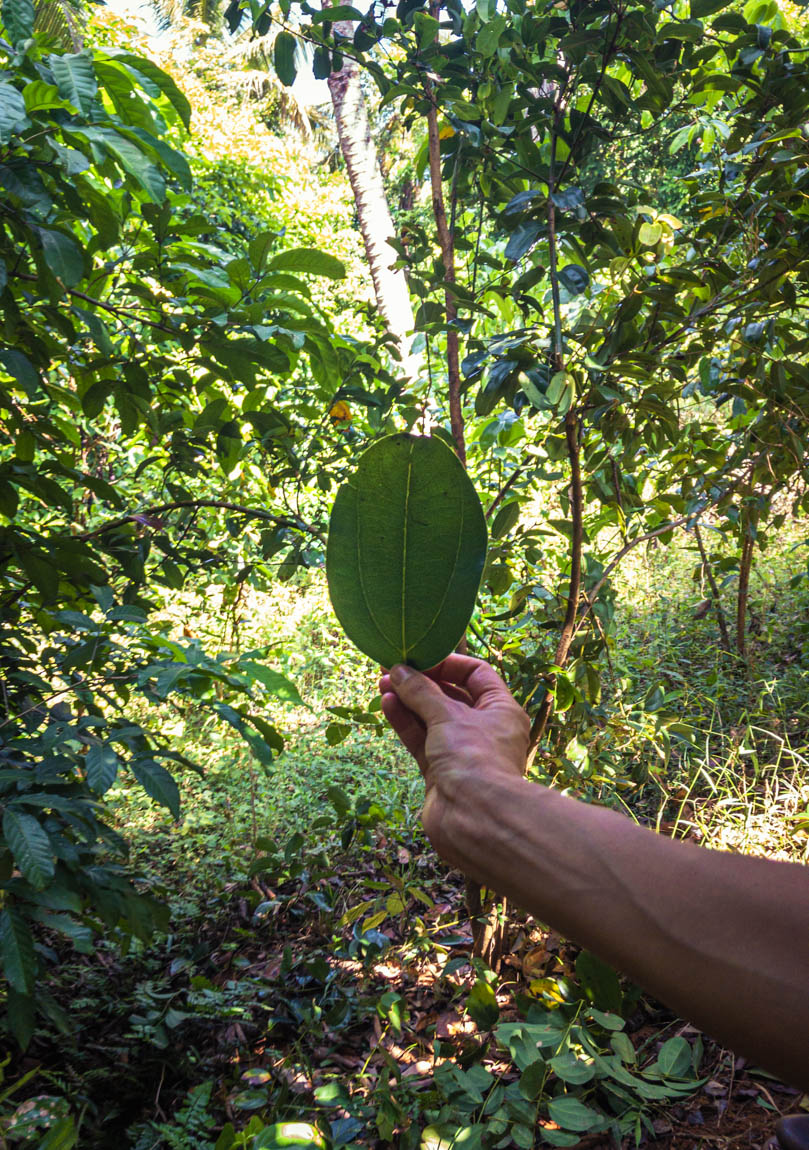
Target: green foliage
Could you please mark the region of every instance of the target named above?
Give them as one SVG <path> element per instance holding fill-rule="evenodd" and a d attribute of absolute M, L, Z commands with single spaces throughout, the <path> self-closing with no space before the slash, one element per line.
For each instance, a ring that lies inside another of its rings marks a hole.
<path fill-rule="evenodd" d="M 0 308 L 0 602 L 2 609 L 0 955 L 8 985 L 6 1025 L 24 1046 L 39 1027 L 70 1029 L 53 989 L 71 947 L 81 956 L 93 1021 L 102 1003 L 132 1049 L 149 1051 L 162 1071 L 185 1056 L 172 1120 L 135 1121 L 143 1145 L 213 1145 L 223 1113 L 211 1070 L 196 1063 L 196 1027 L 234 1018 L 276 1041 L 266 1060 L 304 1078 L 326 1043 L 371 1019 L 397 1038 L 409 1032 L 407 987 L 370 983 L 381 960 L 435 960 L 448 998 L 488 1033 L 509 1070 L 496 1082 L 481 1036 L 464 1048 L 432 1036 L 442 1067 L 421 1083 L 382 1054 L 373 1080 L 336 1069 L 300 1099 L 279 1079 L 216 1077 L 249 1125 L 223 1128 L 219 1149 L 279 1140 L 278 1122 L 307 1122 L 339 1149 L 367 1132 L 403 1146 L 531 1144 L 574 1144 L 585 1131 L 640 1138 L 651 1105 L 681 1098 L 698 1084 L 700 1049 L 680 1036 L 638 1051 L 620 1017 L 634 1000 L 612 971 L 589 954 L 575 958 L 576 977 L 535 979 L 504 1020 L 494 975 L 480 967 L 459 987 L 458 922 L 442 877 L 427 879 L 411 834 L 417 802 L 388 795 L 412 789 L 388 763 L 378 709 L 344 692 L 368 674 L 329 633 L 322 606 L 300 621 L 300 640 L 242 642 L 253 594 L 284 581 L 292 596 L 324 561 L 326 505 L 370 439 L 448 419 L 441 363 L 450 329 L 460 335 L 469 471 L 493 512 L 473 649 L 494 654 L 532 714 L 552 696 L 556 719 L 533 772 L 691 834 L 713 825 L 711 802 L 746 811 L 764 781 L 799 762 L 787 723 L 801 713 L 805 651 L 779 648 L 788 670 L 768 683 L 717 655 L 708 620 L 663 651 L 667 608 L 628 625 L 614 589 L 615 563 L 649 535 L 667 545 L 677 527 L 715 529 L 688 561 L 699 581 L 709 573 L 744 606 L 753 548 L 773 548 L 791 509 L 804 509 L 807 411 L 805 127 L 809 105 L 803 36 L 771 6 L 604 4 L 447 6 L 438 22 L 417 2 L 385 15 L 344 7 L 307 15 L 319 76 L 340 65 L 343 47 L 367 66 L 392 117 L 417 134 L 435 107 L 457 257 L 453 280 L 437 260 L 433 220 L 418 206 L 394 246 L 409 274 L 428 371 L 405 392 L 389 371 L 385 344 L 339 333 L 353 294 L 342 266 L 300 222 L 291 244 L 271 210 L 284 165 L 260 178 L 244 161 L 188 163 L 189 102 L 167 73 L 129 52 L 40 35 L 28 0 L 4 0 L 0 95 Z M 322 731 L 285 765 L 275 709 L 301 703 L 288 671 L 306 697 L 328 691 Z M 225 871 L 240 908 L 224 947 L 229 974 L 203 966 L 198 935 L 226 900 L 204 884 Z M 277 976 L 242 973 L 240 950 L 278 920 L 307 931 L 295 953 L 285 942 Z M 171 894 L 188 912 L 184 936 L 147 951 L 149 932 L 170 925 L 150 856 L 164 851 L 184 880 Z M 171 831 L 153 819 L 152 802 L 175 819 L 208 760 L 220 791 Z M 133 983 L 112 1002 L 106 969 L 88 960 L 115 944 L 128 951 Z M 279 78 L 295 79 L 293 17 L 274 41 Z M 201 640 L 185 607 L 196 594 L 223 605 Z M 642 791 L 634 788 L 668 766 L 686 798 Z M 56 1110 L 50 1144 L 76 1140 L 74 1117 Z M 572 599 L 577 616 L 564 660 L 553 652 Z M 149 821 L 132 868 L 121 830 Z M 773 766 L 759 765 L 761 729 L 780 748 Z M 718 702 L 739 718 L 741 738 L 715 720 Z M 154 1082 L 132 1070 L 135 1094 L 154 1097 Z M 21 1139 L 50 1119 L 19 1114 Z M 355 24 L 353 45 L 333 27 L 335 17 Z M 250 17 L 268 27 L 271 10 L 251 3 Z M 426 145 L 407 171 L 426 172 Z M 789 825 L 806 826 L 803 797 Z M 298 830 L 279 851 L 280 826 Z M 277 820 L 258 826 L 263 802 Z M 335 881 L 341 851 L 354 854 Z"/>
<path fill-rule="evenodd" d="M 271 558 L 290 574 L 322 557 L 322 532 L 274 495 L 280 483 L 307 475 L 322 428 L 311 416 L 327 411 L 345 378 L 381 380 L 383 398 L 366 394 L 383 411 L 392 389 L 371 350 L 332 334 L 311 298 L 310 276 L 342 277 L 340 261 L 308 247 L 283 252 L 275 230 L 252 234 L 249 244 L 219 246 L 216 219 L 195 211 L 189 164 L 171 144 L 187 126 L 190 106 L 172 79 L 151 62 L 117 49 L 53 50 L 31 32 L 29 5 L 10 2 L 1 10 L 16 48 L 6 47 L 0 107 L 5 195 L 0 214 L 0 261 L 3 325 L 0 352 L 0 586 L 3 682 L 0 873 L 4 895 L 0 949 L 12 990 L 7 1021 L 20 1043 L 28 1042 L 34 1023 L 32 992 L 43 961 L 38 934 L 53 929 L 86 951 L 95 930 L 143 939 L 167 918 L 143 884 L 137 890 L 124 866 L 126 843 L 110 829 L 99 801 L 123 772 L 177 818 L 180 792 L 169 768 L 199 769 L 132 705 L 186 699 L 236 729 L 259 762 L 271 762 L 284 740 L 262 712 L 267 696 L 299 702 L 295 687 L 263 664 L 264 652 L 210 654 L 200 643 L 179 641 L 151 621 L 168 593 L 201 580 L 267 583 Z"/>
<path fill-rule="evenodd" d="M 510 492 L 509 519 L 500 520 L 483 581 L 496 600 L 480 622 L 489 645 L 505 652 L 509 675 L 532 710 L 553 690 L 558 715 L 573 709 L 584 733 L 595 731 L 601 687 L 596 663 L 614 619 L 608 581 L 615 561 L 645 535 L 716 518 L 739 549 L 722 573 L 739 579 L 738 653 L 744 655 L 746 572 L 753 546 L 764 548 L 783 520 L 773 501 L 804 470 L 806 455 L 806 346 L 802 323 L 807 218 L 802 196 L 804 133 L 809 91 L 799 60 L 805 48 L 774 6 L 683 8 L 589 5 L 533 7 L 517 2 L 504 9 L 446 7 L 446 32 L 441 35 L 422 4 L 409 5 L 380 23 L 373 11 L 353 13 L 354 45 L 388 104 L 414 129 L 433 106 L 440 120 L 442 173 L 452 196 L 458 274 L 451 290 L 463 339 L 469 466 L 480 485 Z M 445 347 L 444 269 L 436 265 L 430 226 L 422 215 L 397 248 L 421 307 L 417 323 L 434 355 Z M 569 651 L 572 667 L 565 682 L 542 634 L 560 629 L 570 595 L 583 598 Z M 573 502 L 580 502 L 584 522 L 581 588 L 570 586 Z M 568 454 L 561 420 L 569 418 L 576 427 L 582 493 L 567 490 Z M 641 166 L 650 149 L 677 172 L 676 216 L 671 181 L 661 193 L 653 169 Z M 560 479 L 559 510 L 541 512 L 536 496 Z M 340 46 L 319 14 L 312 18 L 311 35 L 328 47 Z M 399 49 L 395 70 L 374 47 L 383 39 Z M 446 396 L 431 395 L 445 413 Z"/>
<path fill-rule="evenodd" d="M 339 490 L 332 509 L 327 556 L 327 572 L 331 597 L 336 613 L 352 641 L 378 664 L 389 667 L 401 661 L 422 669 L 433 667 L 454 650 L 465 631 L 475 603 L 486 552 L 486 525 L 478 496 L 453 451 L 440 439 L 399 434 L 381 439 L 362 454 L 354 477 Z"/>

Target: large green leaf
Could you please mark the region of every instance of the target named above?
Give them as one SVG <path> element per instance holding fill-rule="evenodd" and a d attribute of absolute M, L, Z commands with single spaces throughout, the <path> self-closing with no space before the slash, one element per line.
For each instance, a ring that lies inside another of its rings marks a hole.
<path fill-rule="evenodd" d="M 3 0 L 2 7 L 2 20 L 4 28 L 13 45 L 28 39 L 33 35 L 35 12 L 32 0 Z"/>
<path fill-rule="evenodd" d="M 334 279 L 343 279 L 345 275 L 345 266 L 339 259 L 315 248 L 307 248 L 301 247 L 287 250 L 274 257 L 268 264 L 268 270 L 283 270 L 323 276 Z"/>
<path fill-rule="evenodd" d="M 149 796 L 163 806 L 167 807 L 175 819 L 179 818 L 180 804 L 180 796 L 177 784 L 170 772 L 160 765 L 152 760 L 131 761 L 130 766 L 133 774 Z"/>
<path fill-rule="evenodd" d="M 51 55 L 48 61 L 61 96 L 83 113 L 88 115 L 91 110 L 97 93 L 97 83 L 91 56 L 84 52 L 59 56 Z"/>
<path fill-rule="evenodd" d="M 326 1141 L 322 1133 L 315 1126 L 301 1122 L 282 1122 L 267 1127 L 258 1135 L 253 1143 L 253 1150 L 312 1150 L 325 1150 Z"/>
<path fill-rule="evenodd" d="M 262 684 L 269 693 L 288 703 L 298 706 L 306 706 L 296 687 L 282 674 L 251 660 L 243 661 L 239 664 L 239 670 Z"/>
<path fill-rule="evenodd" d="M 119 766 L 119 758 L 113 749 L 108 746 L 94 745 L 89 747 L 85 759 L 88 784 L 99 794 L 104 794 L 115 782 Z"/>
<path fill-rule="evenodd" d="M 464 633 L 474 606 L 486 554 L 486 524 L 478 496 L 457 456 L 441 439 L 399 434 L 379 439 L 361 457 L 354 477 L 339 489 L 332 512 L 327 552 L 327 575 L 334 611 L 350 639 L 365 653 L 385 667 L 402 661 L 423 670 L 436 665 L 453 650 Z"/>
<path fill-rule="evenodd" d="M 43 228 L 38 231 L 46 262 L 50 271 L 67 287 L 73 287 L 79 282 L 84 272 L 84 258 L 81 247 L 76 241 L 62 232 Z"/>
<path fill-rule="evenodd" d="M 0 961 L 5 975 L 11 987 L 22 995 L 30 994 L 33 988 L 37 965 L 32 936 L 28 924 L 16 908 L 10 905 L 0 913 Z"/>
<path fill-rule="evenodd" d="M 28 124 L 25 101 L 22 95 L 13 85 L 3 82 L 0 86 L 0 143 L 7 144 L 14 133 L 18 132 Z"/>
<path fill-rule="evenodd" d="M 276 38 L 274 48 L 274 67 L 279 80 L 286 86 L 290 86 L 294 83 L 296 75 L 296 63 L 295 59 L 297 46 L 296 38 L 289 31 L 281 31 Z"/>
<path fill-rule="evenodd" d="M 86 139 L 93 145 L 101 145 L 123 169 L 135 179 L 147 192 L 155 202 L 162 202 L 165 197 L 165 178 L 157 166 L 149 160 L 140 146 L 115 129 L 95 126 L 88 127 L 71 125 L 69 131 Z"/>
<path fill-rule="evenodd" d="M 43 890 L 54 874 L 53 851 L 49 837 L 35 817 L 7 808 L 2 821 L 3 834 L 21 873 L 35 889 Z"/>
<path fill-rule="evenodd" d="M 190 125 L 191 109 L 188 99 L 180 90 L 173 79 L 153 62 L 147 59 L 126 53 L 116 52 L 113 58 L 119 63 L 125 65 L 159 91 L 170 103 L 187 129 Z M 153 96 L 154 92 L 147 87 L 149 94 Z"/>

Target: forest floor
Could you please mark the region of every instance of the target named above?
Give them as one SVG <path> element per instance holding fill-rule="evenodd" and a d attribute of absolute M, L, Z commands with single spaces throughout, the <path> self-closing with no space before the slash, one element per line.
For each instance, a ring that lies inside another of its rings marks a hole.
<path fill-rule="evenodd" d="M 294 1141 L 312 1150 L 393 1146 L 408 1150 L 461 1150 L 541 1144 L 596 1148 L 648 1144 L 680 1150 L 768 1146 L 779 1114 L 809 1109 L 808 1099 L 727 1051 L 531 917 L 510 914 L 507 953 L 497 976 L 471 957 L 463 878 L 440 864 L 418 828 L 421 779 L 388 733 L 360 725 L 334 746 L 332 706 L 369 706 L 375 682 L 367 663 L 349 649 L 328 616 L 322 586 L 278 590 L 285 602 L 264 604 L 275 656 L 313 707 L 275 718 L 291 732 L 287 749 L 271 767 L 257 768 L 229 734 L 167 711 L 185 750 L 206 767 L 206 777 L 183 779 L 184 818 L 176 825 L 132 789 L 114 792 L 118 822 L 133 842 L 133 863 L 171 907 L 170 931 L 149 945 L 108 936 L 91 956 L 65 953 L 54 937 L 42 936 L 52 960 L 46 988 L 69 1021 L 37 1033 L 24 1057 L 5 1067 L 8 1081 L 33 1076 L 0 1103 L 8 1146 L 45 1146 L 49 1116 L 69 1109 L 79 1125 L 79 1147 L 187 1150 L 282 1145 L 294 1121 Z M 626 576 L 632 610 L 622 612 L 609 674 L 622 715 L 635 714 L 627 700 L 659 683 L 669 711 L 688 719 L 700 737 L 665 749 L 653 713 L 632 737 L 623 724 L 611 738 L 625 769 L 622 786 L 599 783 L 598 796 L 663 832 L 712 846 L 805 861 L 809 848 L 809 628 L 802 553 L 788 548 L 768 567 L 754 599 L 750 665 L 742 674 L 719 655 L 712 618 L 694 618 L 700 588 L 681 593 L 690 557 L 674 551 L 646 556 Z M 206 618 L 185 618 L 180 605 L 177 618 L 207 641 Z M 571 790 L 593 798 L 593 780 L 562 778 Z M 254 618 L 241 642 L 270 641 Z"/>

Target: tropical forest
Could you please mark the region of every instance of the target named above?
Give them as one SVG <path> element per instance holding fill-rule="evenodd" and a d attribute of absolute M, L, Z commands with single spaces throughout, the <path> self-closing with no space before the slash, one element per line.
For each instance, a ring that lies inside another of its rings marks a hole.
<path fill-rule="evenodd" d="M 477 716 L 475 692 L 446 682 L 453 665 L 484 675 L 523 743 L 516 786 L 689 859 L 756 863 L 799 876 L 809 853 L 809 13 L 791 0 L 258 0 L 2 0 L 0 14 L 0 1147 L 99 1150 L 631 1150 L 766 1150 L 784 1116 L 799 1116 L 779 1145 L 809 1148 L 809 1048 L 783 1008 L 774 1024 L 805 1057 L 802 1074 L 725 1039 L 574 928 L 578 893 L 543 879 L 527 906 L 509 894 L 549 853 L 512 842 L 492 889 L 433 833 L 424 804 L 440 722 L 406 707 L 386 673 L 398 663 L 439 703 Z M 756 958 L 772 927 L 757 899 L 745 917 L 737 1016 L 761 1012 L 770 977 Z M 599 891 L 608 916 L 619 865 L 646 881 L 628 846 L 593 866 L 579 836 L 561 837 L 584 899 Z M 687 881 L 680 895 L 703 916 L 688 945 L 708 954 L 725 895 Z M 475 790 L 474 744 L 446 768 Z M 806 971 L 809 918 L 793 934 Z M 496 853 L 481 823 L 478 858 Z"/>

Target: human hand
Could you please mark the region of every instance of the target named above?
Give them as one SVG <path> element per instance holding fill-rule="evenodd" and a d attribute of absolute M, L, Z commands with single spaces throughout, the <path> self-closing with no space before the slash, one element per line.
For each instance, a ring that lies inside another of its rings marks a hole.
<path fill-rule="evenodd" d="M 454 653 L 426 674 L 399 665 L 381 677 L 382 710 L 403 744 L 417 761 L 425 781 L 426 793 L 421 820 L 431 841 L 442 854 L 453 857 L 447 830 L 448 817 L 463 790 L 501 781 L 519 781 L 523 776 L 529 744 L 530 721 L 495 670 L 483 661 Z"/>

